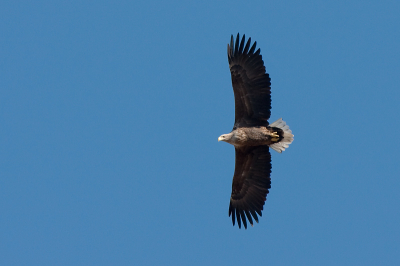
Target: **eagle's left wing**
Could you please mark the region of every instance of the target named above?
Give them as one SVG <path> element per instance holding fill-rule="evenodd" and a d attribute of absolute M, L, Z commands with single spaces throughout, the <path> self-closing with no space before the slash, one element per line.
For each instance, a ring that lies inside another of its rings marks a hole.
<path fill-rule="evenodd" d="M 232 83 L 235 99 L 235 121 L 234 128 L 241 127 L 268 126 L 268 121 L 271 113 L 270 76 L 266 73 L 263 60 L 259 49 L 255 51 L 256 45 L 256 41 L 250 48 L 251 38 L 249 38 L 245 46 L 245 34 L 239 44 L 239 33 L 235 42 L 233 36 L 231 36 L 231 41 L 228 45 L 228 58 L 231 75 Z"/>

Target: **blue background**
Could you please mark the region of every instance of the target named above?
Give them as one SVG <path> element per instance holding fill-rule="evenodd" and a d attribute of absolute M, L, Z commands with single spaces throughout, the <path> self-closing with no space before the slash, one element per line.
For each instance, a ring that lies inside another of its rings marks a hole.
<path fill-rule="evenodd" d="M 400 265 L 400 161 L 399 120 L 400 106 L 400 1 L 140 1 L 1 1 L 0 9 L 0 265 L 366 265 Z M 272 81 L 272 122 L 282 116 L 296 135 L 293 144 L 282 155 L 272 151 L 272 185 L 260 223 L 246 230 L 231 226 L 228 210 L 234 164 L 234 147 L 217 141 L 218 136 L 231 130 L 234 119 L 234 102 L 227 60 L 226 47 L 231 34 L 244 33 L 258 43 Z"/>

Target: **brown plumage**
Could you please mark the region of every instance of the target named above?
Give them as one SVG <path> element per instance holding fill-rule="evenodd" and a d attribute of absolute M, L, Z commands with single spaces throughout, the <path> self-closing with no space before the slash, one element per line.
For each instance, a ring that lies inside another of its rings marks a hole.
<path fill-rule="evenodd" d="M 247 219 L 253 226 L 253 219 L 258 222 L 257 214 L 261 216 L 266 197 L 271 187 L 270 175 L 271 171 L 271 158 L 269 146 L 278 152 L 283 152 L 293 140 L 293 135 L 286 123 L 280 119 L 269 125 L 268 120 L 270 118 L 271 110 L 270 80 L 269 76 L 265 71 L 265 67 L 259 49 L 255 52 L 256 42 L 251 46 L 251 38 L 245 43 L 245 34 L 239 44 L 239 33 L 234 44 L 233 35 L 228 46 L 228 58 L 235 100 L 235 123 L 231 133 L 222 135 L 217 139 L 234 145 L 236 157 L 229 210 L 229 214 L 232 218 L 233 225 L 235 225 L 235 216 L 240 229 L 242 221 L 247 230 Z"/>

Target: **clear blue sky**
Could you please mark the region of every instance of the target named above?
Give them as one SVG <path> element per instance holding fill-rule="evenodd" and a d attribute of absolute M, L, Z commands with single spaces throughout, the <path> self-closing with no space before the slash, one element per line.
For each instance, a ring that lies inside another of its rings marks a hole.
<path fill-rule="evenodd" d="M 398 134 L 400 130 L 400 1 L 140 1 L 1 1 L 0 9 L 0 265 L 400 265 L 400 142 Z M 228 211 L 234 165 L 234 147 L 217 141 L 217 137 L 232 130 L 234 118 L 234 102 L 226 53 L 226 47 L 231 34 L 244 33 L 258 43 L 272 83 L 272 122 L 282 116 L 296 135 L 293 144 L 282 155 L 272 151 L 272 185 L 260 223 L 246 230 L 232 226 Z"/>

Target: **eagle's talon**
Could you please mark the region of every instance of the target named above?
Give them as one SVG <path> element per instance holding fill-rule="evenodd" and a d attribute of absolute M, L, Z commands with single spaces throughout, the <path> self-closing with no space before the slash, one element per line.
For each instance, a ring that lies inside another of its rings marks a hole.
<path fill-rule="evenodd" d="M 273 132 L 271 135 L 272 137 L 279 138 L 279 134 L 278 136 L 277 132 Z"/>

